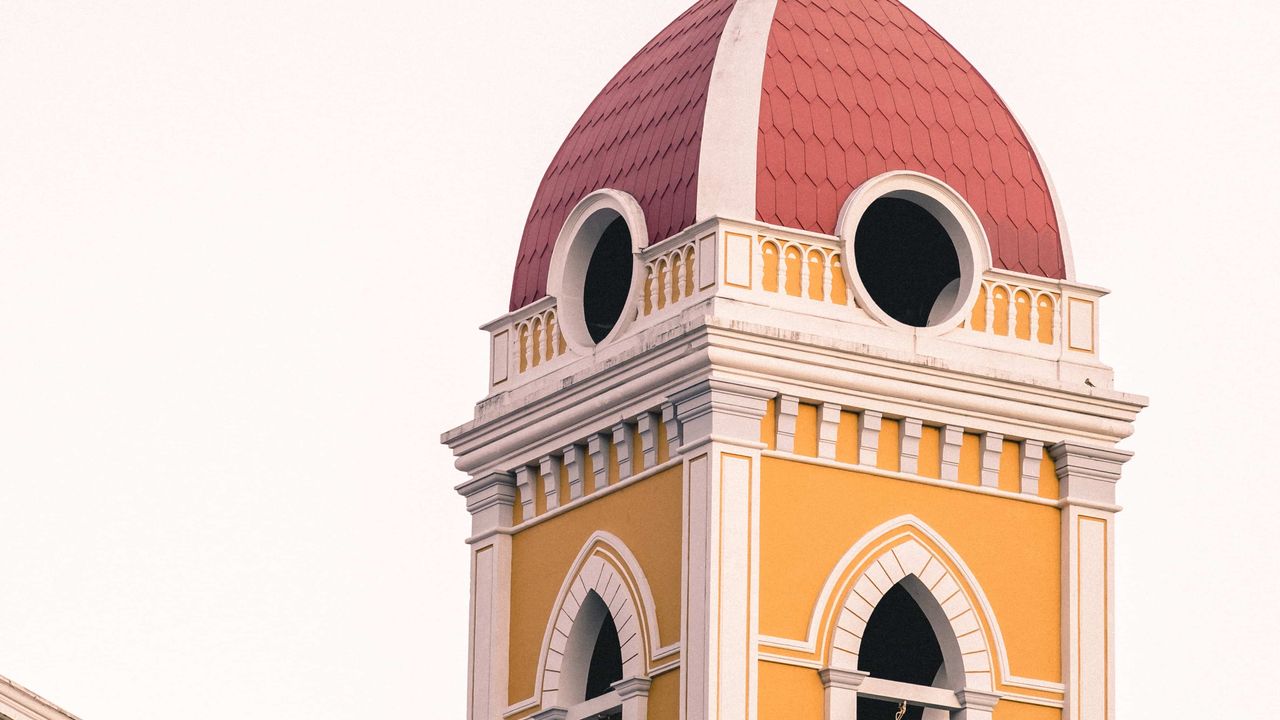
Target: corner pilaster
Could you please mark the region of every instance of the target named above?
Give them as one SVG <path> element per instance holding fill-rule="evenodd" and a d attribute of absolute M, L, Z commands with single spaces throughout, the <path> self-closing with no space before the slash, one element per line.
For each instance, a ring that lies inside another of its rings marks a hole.
<path fill-rule="evenodd" d="M 469 720 L 500 720 L 507 705 L 509 630 L 510 618 L 511 536 L 497 531 L 512 525 L 516 495 L 516 478 L 508 473 L 493 473 L 461 484 L 456 489 L 465 499 L 472 518 L 471 561 L 471 592 L 469 623 L 469 659 L 468 672 Z"/>
<path fill-rule="evenodd" d="M 1062 513 L 1063 623 L 1063 663 L 1066 688 L 1063 716 L 1065 720 L 1115 720 L 1115 571 L 1115 491 L 1122 467 L 1133 454 L 1122 450 L 1071 443 L 1058 443 L 1047 449 L 1054 462 L 1064 504 Z"/>
<path fill-rule="evenodd" d="M 771 391 L 709 379 L 672 396 L 681 428 L 684 475 L 684 551 L 682 575 L 684 602 L 681 692 L 684 720 L 719 720 L 723 718 L 753 720 L 757 717 L 759 548 L 760 427 Z"/>

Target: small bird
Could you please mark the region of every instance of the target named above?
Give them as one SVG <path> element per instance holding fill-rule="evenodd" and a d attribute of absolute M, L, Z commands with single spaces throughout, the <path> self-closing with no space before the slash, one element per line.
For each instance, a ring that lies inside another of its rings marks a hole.
<path fill-rule="evenodd" d="M 1087 386 L 1092 387 L 1096 387 L 1096 385 L 1088 378 L 1086 378 L 1084 382 Z"/>

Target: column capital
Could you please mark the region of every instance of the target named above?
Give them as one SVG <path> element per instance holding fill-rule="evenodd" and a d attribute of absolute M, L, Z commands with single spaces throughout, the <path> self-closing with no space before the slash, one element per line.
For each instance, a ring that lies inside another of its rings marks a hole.
<path fill-rule="evenodd" d="M 516 493 L 515 478 L 511 473 L 498 472 L 471 479 L 455 487 L 456 491 L 466 499 L 467 510 L 472 516 L 472 534 L 477 535 L 502 527 L 509 527 L 512 523 Z"/>
<path fill-rule="evenodd" d="M 824 688 L 838 688 L 856 690 L 870 674 L 866 672 L 833 668 L 825 668 L 819 671 L 819 676 Z"/>
<path fill-rule="evenodd" d="M 617 692 L 620 699 L 626 701 L 634 697 L 648 696 L 652 682 L 650 678 L 644 677 L 631 677 L 615 682 L 612 686 Z"/>
<path fill-rule="evenodd" d="M 1060 482 L 1060 493 L 1063 499 L 1078 499 L 1111 504 L 1115 503 L 1115 486 L 1120 478 L 1122 466 L 1133 456 L 1132 452 L 1115 448 L 1098 447 L 1071 442 L 1061 442 L 1048 447 L 1048 453 L 1054 462 L 1056 474 Z"/>
<path fill-rule="evenodd" d="M 969 688 L 965 688 L 960 690 L 956 691 L 956 697 L 962 708 L 968 709 L 987 710 L 992 710 L 1001 699 L 1001 695 L 995 693 Z"/>
<path fill-rule="evenodd" d="M 467 510 L 473 513 L 479 509 L 483 509 L 486 505 L 501 501 L 505 497 L 509 497 L 513 503 L 515 494 L 515 480 L 513 474 L 504 472 L 495 472 L 466 481 L 456 486 L 454 490 L 467 499 Z"/>
<path fill-rule="evenodd" d="M 752 445 L 759 445 L 760 423 L 764 416 L 768 399 L 776 395 L 771 391 L 731 382 L 709 379 L 674 393 L 672 398 L 680 424 L 682 445 L 687 447 L 711 439 L 724 439 Z"/>

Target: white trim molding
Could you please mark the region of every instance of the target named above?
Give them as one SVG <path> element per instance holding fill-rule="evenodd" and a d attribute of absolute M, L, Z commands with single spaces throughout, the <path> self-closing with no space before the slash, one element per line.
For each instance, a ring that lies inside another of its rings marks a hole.
<path fill-rule="evenodd" d="M 989 691 L 994 687 L 992 658 L 985 635 L 991 625 L 971 599 L 965 582 L 950 570 L 946 561 L 908 533 L 893 534 L 860 564 L 864 570 L 846 582 L 843 602 L 825 650 L 830 668 L 847 671 L 858 671 L 859 651 L 863 634 L 873 611 L 891 588 L 900 583 L 915 599 L 935 629 L 943 654 L 945 671 L 958 676 L 945 678 L 953 688 L 965 687 Z M 958 675 L 958 670 L 963 670 L 963 680 Z"/>
<path fill-rule="evenodd" d="M 768 39 L 778 0 L 737 0 L 721 35 L 708 88 L 699 158 L 696 217 L 699 222 L 715 216 L 755 219 L 758 140 L 761 91 Z"/>
<path fill-rule="evenodd" d="M 637 200 L 626 192 L 610 189 L 600 189 L 584 197 L 568 215 L 557 237 L 548 270 L 548 295 L 555 298 L 564 339 L 577 352 L 590 355 L 595 348 L 621 336 L 636 316 L 636 305 L 643 288 L 644 270 L 640 255 L 647 242 L 648 232 L 644 213 Z M 632 248 L 632 273 L 628 300 L 610 333 L 598 343 L 592 340 L 587 328 L 583 308 L 583 293 L 587 270 L 593 253 L 605 229 L 618 218 L 622 218 L 628 227 Z"/>

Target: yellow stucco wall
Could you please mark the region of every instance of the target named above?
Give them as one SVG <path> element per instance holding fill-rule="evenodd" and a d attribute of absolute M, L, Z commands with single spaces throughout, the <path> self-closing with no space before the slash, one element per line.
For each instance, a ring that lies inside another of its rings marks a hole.
<path fill-rule="evenodd" d="M 558 592 L 576 557 L 593 533 L 600 529 L 616 536 L 631 550 L 647 579 L 653 595 L 661 643 L 666 646 L 678 640 L 680 629 L 682 469 L 678 466 L 596 499 L 514 534 L 512 544 L 512 582 L 509 702 L 516 703 L 532 696 L 541 645 Z"/>
<path fill-rule="evenodd" d="M 648 719 L 653 720 L 679 720 L 679 700 L 680 678 L 679 669 L 661 674 L 654 678 L 650 690 L 648 705 Z"/>
<path fill-rule="evenodd" d="M 821 589 L 843 555 L 866 534 L 882 523 L 905 514 L 915 515 L 944 538 L 973 572 L 991 604 L 1008 650 L 1010 670 L 1014 675 L 1055 682 L 1060 681 L 1060 579 L 1059 510 L 1053 507 L 778 458 L 763 458 L 761 492 L 761 564 L 760 631 L 765 635 L 800 640 L 805 638 Z"/>
<path fill-rule="evenodd" d="M 762 661 L 759 665 L 759 695 L 758 714 L 759 720 L 824 720 L 824 703 L 823 688 L 816 670 Z"/>

